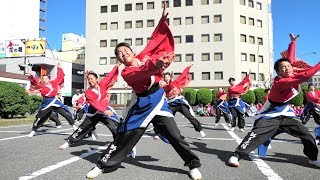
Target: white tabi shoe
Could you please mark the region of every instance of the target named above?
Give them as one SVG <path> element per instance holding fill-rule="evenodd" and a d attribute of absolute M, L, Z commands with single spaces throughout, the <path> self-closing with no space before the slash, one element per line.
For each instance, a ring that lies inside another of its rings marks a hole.
<path fill-rule="evenodd" d="M 239 158 L 235 156 L 231 156 L 228 161 L 228 164 L 233 167 L 239 167 L 240 165 L 238 159 Z"/>
<path fill-rule="evenodd" d="M 74 130 L 77 130 L 77 126 L 73 125 L 72 126 Z"/>
<path fill-rule="evenodd" d="M 316 161 L 309 160 L 309 164 L 316 166 L 320 168 L 320 160 L 314 160 Z"/>
<path fill-rule="evenodd" d="M 205 131 L 200 131 L 200 134 L 203 139 L 206 135 L 204 132 Z"/>
<path fill-rule="evenodd" d="M 316 139 L 316 145 L 320 145 L 320 140 Z"/>
<path fill-rule="evenodd" d="M 86 178 L 91 179 L 95 178 L 96 177 L 102 173 L 103 171 L 103 169 L 101 169 L 98 167 L 94 167 L 91 171 L 90 170 L 86 176 Z"/>
<path fill-rule="evenodd" d="M 198 169 L 199 168 L 195 168 L 190 170 L 190 175 L 193 180 L 201 180 L 202 179 L 202 175 Z"/>
<path fill-rule="evenodd" d="M 229 129 L 231 130 L 229 131 L 233 131 L 232 132 L 236 129 L 233 127 Z"/>
<path fill-rule="evenodd" d="M 92 138 L 93 140 L 97 140 L 98 138 L 98 136 L 94 130 L 91 132 Z"/>
<path fill-rule="evenodd" d="M 217 123 L 213 126 L 217 127 L 219 124 L 220 123 Z"/>
<path fill-rule="evenodd" d="M 238 129 L 241 131 L 239 132 L 244 132 L 246 131 L 242 128 Z"/>
<path fill-rule="evenodd" d="M 62 150 L 63 150 L 67 148 L 68 146 L 69 148 L 69 144 L 70 143 L 66 142 L 57 149 Z"/>
<path fill-rule="evenodd" d="M 56 128 L 60 129 L 61 128 L 63 127 L 60 125 L 59 124 Z"/>
<path fill-rule="evenodd" d="M 35 131 L 31 131 L 28 136 L 28 137 L 32 137 L 37 133 Z"/>
<path fill-rule="evenodd" d="M 136 156 L 136 146 L 133 147 L 133 148 L 129 153 L 127 157 L 135 158 Z"/>
<path fill-rule="evenodd" d="M 161 138 L 157 135 L 153 137 L 154 139 L 159 140 Z"/>

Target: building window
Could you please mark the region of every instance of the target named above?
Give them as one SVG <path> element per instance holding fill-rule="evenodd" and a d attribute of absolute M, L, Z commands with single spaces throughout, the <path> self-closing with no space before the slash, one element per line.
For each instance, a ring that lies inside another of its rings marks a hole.
<path fill-rule="evenodd" d="M 202 72 L 202 80 L 210 80 L 210 72 Z"/>
<path fill-rule="evenodd" d="M 240 42 L 246 42 L 246 35 L 245 34 L 241 34 L 240 37 Z"/>
<path fill-rule="evenodd" d="M 193 6 L 193 0 L 186 0 L 185 3 L 186 6 Z"/>
<path fill-rule="evenodd" d="M 210 40 L 210 35 L 208 34 L 202 34 L 201 37 L 201 42 L 209 42 Z"/>
<path fill-rule="evenodd" d="M 143 38 L 136 38 L 135 42 L 136 46 L 140 46 L 143 45 Z"/>
<path fill-rule="evenodd" d="M 190 25 L 193 24 L 193 17 L 186 17 L 185 19 L 185 23 L 186 25 Z"/>
<path fill-rule="evenodd" d="M 176 26 L 181 25 L 181 18 L 173 18 L 173 26 Z"/>
<path fill-rule="evenodd" d="M 223 72 L 214 72 L 214 80 L 223 80 Z"/>
<path fill-rule="evenodd" d="M 255 81 L 256 79 L 256 73 L 250 73 L 250 79 Z"/>
<path fill-rule="evenodd" d="M 107 40 L 100 40 L 100 47 L 107 47 Z"/>
<path fill-rule="evenodd" d="M 132 4 L 125 4 L 125 11 L 132 11 Z"/>
<path fill-rule="evenodd" d="M 254 26 L 254 18 L 249 18 L 249 25 Z"/>
<path fill-rule="evenodd" d="M 118 22 L 111 22 L 111 24 L 110 29 L 113 30 L 117 30 L 118 28 Z"/>
<path fill-rule="evenodd" d="M 249 43 L 251 44 L 255 44 L 255 37 L 253 36 L 249 36 Z"/>
<path fill-rule="evenodd" d="M 245 1 L 247 0 L 240 0 L 240 4 L 243 5 L 245 5 Z"/>
<path fill-rule="evenodd" d="M 116 39 L 112 39 L 111 42 L 110 47 L 116 47 L 118 43 L 118 40 Z"/>
<path fill-rule="evenodd" d="M 263 45 L 263 38 L 259 37 L 257 39 L 259 45 Z"/>
<path fill-rule="evenodd" d="M 118 12 L 118 5 L 111 5 L 111 12 Z"/>
<path fill-rule="evenodd" d="M 181 0 L 173 0 L 173 7 L 181 7 Z"/>
<path fill-rule="evenodd" d="M 250 62 L 255 62 L 255 55 L 254 54 L 250 54 Z"/>
<path fill-rule="evenodd" d="M 181 42 L 181 36 L 174 36 L 174 40 L 175 44 L 180 44 Z"/>
<path fill-rule="evenodd" d="M 107 30 L 107 23 L 100 23 L 100 30 Z"/>
<path fill-rule="evenodd" d="M 103 65 L 107 64 L 107 57 L 100 57 L 99 64 L 99 65 Z"/>
<path fill-rule="evenodd" d="M 248 0 L 248 6 L 254 8 L 254 4 L 253 0 Z"/>
<path fill-rule="evenodd" d="M 208 5 L 209 4 L 209 0 L 201 0 L 201 5 Z"/>
<path fill-rule="evenodd" d="M 167 0 L 166 1 L 162 1 L 161 7 L 163 8 L 164 2 L 166 2 L 166 7 L 169 8 L 169 1 Z"/>
<path fill-rule="evenodd" d="M 214 4 L 221 4 L 222 2 L 222 0 L 214 0 Z"/>
<path fill-rule="evenodd" d="M 151 37 L 147 37 L 147 42 L 148 44 L 151 39 Z"/>
<path fill-rule="evenodd" d="M 169 18 L 166 18 L 166 21 L 168 25 L 170 24 L 169 21 L 170 21 Z"/>
<path fill-rule="evenodd" d="M 257 8 L 258 10 L 262 10 L 262 4 L 259 2 L 257 2 Z"/>
<path fill-rule="evenodd" d="M 263 28 L 262 27 L 262 20 L 257 20 L 257 27 Z"/>
<path fill-rule="evenodd" d="M 263 56 L 261 55 L 259 55 L 258 58 L 259 63 L 264 63 Z"/>
<path fill-rule="evenodd" d="M 186 54 L 186 62 L 193 62 L 194 60 L 194 54 Z"/>
<path fill-rule="evenodd" d="M 100 13 L 107 13 L 107 6 L 101 6 L 100 9 Z"/>
<path fill-rule="evenodd" d="M 141 20 L 137 20 L 136 23 L 136 28 L 142 28 L 143 26 L 143 21 Z"/>
<path fill-rule="evenodd" d="M 201 16 L 201 24 L 205 24 L 209 23 L 209 16 Z"/>
<path fill-rule="evenodd" d="M 247 61 L 247 54 L 245 53 L 241 53 L 241 61 Z"/>
<path fill-rule="evenodd" d="M 241 15 L 240 16 L 240 23 L 245 24 L 246 24 L 246 17 Z"/>
<path fill-rule="evenodd" d="M 186 43 L 192 43 L 193 41 L 193 35 L 186 35 Z"/>
<path fill-rule="evenodd" d="M 128 43 L 131 47 L 132 45 L 132 39 L 131 38 L 128 38 L 124 39 L 124 42 Z"/>
<path fill-rule="evenodd" d="M 204 61 L 210 61 L 210 53 L 202 53 L 201 60 Z"/>
<path fill-rule="evenodd" d="M 265 78 L 263 73 L 259 73 L 259 79 L 260 81 L 264 81 Z"/>
<path fill-rule="evenodd" d="M 192 72 L 189 73 L 189 78 L 190 80 L 194 80 L 194 73 Z"/>
<path fill-rule="evenodd" d="M 147 2 L 147 9 L 154 9 L 154 2 Z"/>
<path fill-rule="evenodd" d="M 136 10 L 143 10 L 143 3 L 136 3 Z"/>
<path fill-rule="evenodd" d="M 180 73 L 173 73 L 173 79 L 179 78 L 178 77 L 182 74 Z"/>
<path fill-rule="evenodd" d="M 181 54 L 176 54 L 174 58 L 174 61 L 177 62 L 181 62 L 182 61 Z"/>
<path fill-rule="evenodd" d="M 147 27 L 154 27 L 154 20 L 147 20 Z"/>
<path fill-rule="evenodd" d="M 221 52 L 218 52 L 214 53 L 214 59 L 215 61 L 219 61 L 223 60 L 223 53 Z"/>
<path fill-rule="evenodd" d="M 110 60 L 110 64 L 117 64 L 118 61 L 116 57 L 111 57 Z"/>
<path fill-rule="evenodd" d="M 215 42 L 222 41 L 222 33 L 216 33 L 218 34 L 214 34 L 214 40 Z"/>
<path fill-rule="evenodd" d="M 245 78 L 247 76 L 247 72 L 241 72 L 241 79 Z"/>
<path fill-rule="evenodd" d="M 132 28 L 132 21 L 125 21 L 125 29 L 128 29 Z"/>
<path fill-rule="evenodd" d="M 218 23 L 222 22 L 222 15 L 214 15 L 214 23 Z"/>

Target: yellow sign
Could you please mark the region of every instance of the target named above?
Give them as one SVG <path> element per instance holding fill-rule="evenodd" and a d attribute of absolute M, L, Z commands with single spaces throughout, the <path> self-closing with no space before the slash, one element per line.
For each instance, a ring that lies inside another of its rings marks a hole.
<path fill-rule="evenodd" d="M 45 55 L 46 47 L 46 40 L 27 40 L 25 43 L 25 52 L 26 56 L 34 56 Z"/>

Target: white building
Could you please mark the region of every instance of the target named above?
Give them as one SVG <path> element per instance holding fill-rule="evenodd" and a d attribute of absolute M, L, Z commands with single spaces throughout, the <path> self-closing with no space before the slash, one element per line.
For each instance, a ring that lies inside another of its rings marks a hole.
<path fill-rule="evenodd" d="M 271 0 L 168 0 L 167 3 L 169 15 L 167 19 L 175 39 L 175 51 L 176 55 L 175 60 L 167 71 L 173 72 L 174 78 L 180 74 L 187 65 L 193 64 L 191 70 L 192 80 L 188 87 L 199 88 L 205 87 L 210 88 L 221 86 L 227 87 L 229 78 L 234 77 L 238 83 L 247 73 L 251 72 L 251 78 L 255 87 L 258 87 L 258 76 L 263 76 L 266 81 L 273 72 L 273 36 L 271 12 Z M 156 0 L 134 0 L 130 1 L 120 0 L 96 1 L 86 0 L 86 70 L 93 70 L 102 76 L 106 73 L 110 71 L 117 61 L 114 52 L 114 47 L 120 42 L 125 41 L 132 45 L 132 49 L 137 53 L 141 51 L 146 45 L 149 37 L 160 19 L 162 11 L 162 1 Z M 129 96 L 124 93 L 130 93 L 120 75 L 118 81 L 111 92 L 115 93 L 112 98 L 112 101 L 119 104 L 123 104 Z M 262 86 L 262 79 L 260 79 L 260 86 Z"/>

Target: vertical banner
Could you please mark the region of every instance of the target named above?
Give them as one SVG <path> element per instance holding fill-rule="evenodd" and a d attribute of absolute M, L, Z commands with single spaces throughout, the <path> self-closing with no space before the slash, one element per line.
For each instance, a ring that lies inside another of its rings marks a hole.
<path fill-rule="evenodd" d="M 5 51 L 6 57 L 21 57 L 25 56 L 25 45 L 23 41 L 19 39 L 20 40 L 7 40 L 5 46 L 6 46 Z"/>
<path fill-rule="evenodd" d="M 37 40 L 27 40 L 25 43 L 25 52 L 26 56 L 41 56 L 45 55 L 46 49 L 46 40 L 44 39 L 41 39 Z"/>
<path fill-rule="evenodd" d="M 0 58 L 5 58 L 5 49 L 6 45 L 5 47 L 5 41 L 4 40 L 0 40 Z"/>

